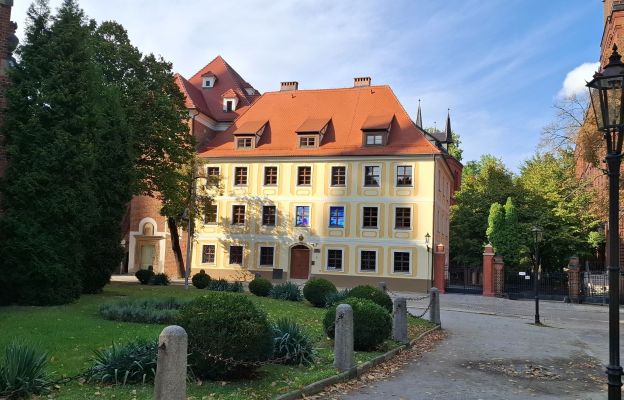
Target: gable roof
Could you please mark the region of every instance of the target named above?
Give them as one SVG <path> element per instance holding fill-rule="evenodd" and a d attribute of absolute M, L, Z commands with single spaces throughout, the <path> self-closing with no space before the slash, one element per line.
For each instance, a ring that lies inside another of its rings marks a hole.
<path fill-rule="evenodd" d="M 256 89 L 242 78 L 221 56 L 218 56 L 187 80 L 180 75 L 176 74 L 176 82 L 185 96 L 185 104 L 187 108 L 192 108 L 197 110 L 218 122 L 231 122 L 245 111 L 260 95 Z M 238 108 L 231 112 L 224 112 L 223 107 L 223 97 L 238 97 Z M 207 76 L 217 77 L 212 88 L 202 88 L 203 80 Z M 253 89 L 254 94 L 249 95 L 245 89 Z"/>
<path fill-rule="evenodd" d="M 229 129 L 215 137 L 200 150 L 199 155 L 205 157 L 244 157 L 299 156 L 388 155 L 427 154 L 440 154 L 441 150 L 429 142 L 424 135 L 424 131 L 416 126 L 404 109 L 389 86 L 371 86 L 350 88 L 315 90 L 300 90 L 284 92 L 269 92 L 264 94 L 251 105 L 233 124 Z M 263 134 L 255 149 L 240 151 L 235 149 L 233 133 L 252 121 L 268 121 Z M 363 133 L 362 128 L 372 115 L 375 126 L 383 126 L 390 119 L 391 128 L 386 146 L 363 147 Z M 307 128 L 308 122 L 316 128 L 320 125 L 319 120 L 331 121 L 318 148 L 298 148 L 297 132 L 303 126 Z"/>

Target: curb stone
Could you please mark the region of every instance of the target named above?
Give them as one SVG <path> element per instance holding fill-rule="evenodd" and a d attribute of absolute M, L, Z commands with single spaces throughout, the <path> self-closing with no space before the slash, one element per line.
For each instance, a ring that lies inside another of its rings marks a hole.
<path fill-rule="evenodd" d="M 441 329 L 441 325 L 436 326 L 424 332 L 407 344 L 402 345 L 376 357 L 358 366 L 354 367 L 347 371 L 320 380 L 307 385 L 300 389 L 289 392 L 274 398 L 274 400 L 292 400 L 301 399 L 314 394 L 318 393 L 327 387 L 335 384 L 345 382 L 361 376 L 369 370 L 378 365 L 393 358 L 398 353 L 406 349 L 413 347 L 415 343 L 433 331 Z"/>

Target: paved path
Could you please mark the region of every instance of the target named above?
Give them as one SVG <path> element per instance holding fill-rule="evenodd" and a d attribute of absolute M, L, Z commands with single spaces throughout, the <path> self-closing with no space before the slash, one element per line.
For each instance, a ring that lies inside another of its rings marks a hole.
<path fill-rule="evenodd" d="M 603 373 L 608 353 L 607 336 L 608 320 L 607 307 L 547 302 L 539 303 L 544 327 L 533 326 L 534 304 L 529 301 L 515 301 L 477 296 L 447 294 L 442 296 L 442 325 L 450 336 L 433 351 L 426 354 L 392 379 L 377 383 L 349 394 L 343 399 L 443 399 L 447 400 L 494 399 L 520 400 L 533 398 L 544 399 L 606 399 L 606 377 Z M 420 303 L 412 303 L 411 312 L 420 314 Z"/>

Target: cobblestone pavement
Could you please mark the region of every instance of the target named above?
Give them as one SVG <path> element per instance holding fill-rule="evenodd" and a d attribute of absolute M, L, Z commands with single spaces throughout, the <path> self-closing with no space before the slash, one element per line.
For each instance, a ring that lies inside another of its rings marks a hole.
<path fill-rule="evenodd" d="M 534 398 L 541 399 L 574 399 L 593 400 L 606 398 L 606 379 L 604 369 L 608 356 L 608 311 L 606 306 L 580 305 L 546 301 L 540 302 L 541 320 L 546 326 L 541 327 L 533 325 L 534 305 L 533 301 L 519 301 L 470 295 L 444 294 L 441 298 L 442 327 L 449 333 L 448 339 L 391 379 L 373 384 L 344 396 L 344 399 L 463 399 L 502 399 L 517 400 Z M 412 314 L 421 314 L 426 301 L 412 302 L 408 303 Z"/>

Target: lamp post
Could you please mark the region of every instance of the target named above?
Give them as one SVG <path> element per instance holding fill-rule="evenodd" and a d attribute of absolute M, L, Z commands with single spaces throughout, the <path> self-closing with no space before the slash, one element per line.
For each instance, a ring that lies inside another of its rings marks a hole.
<path fill-rule="evenodd" d="M 532 229 L 534 244 L 534 282 L 535 310 L 535 325 L 541 325 L 539 311 L 539 291 L 540 269 L 539 247 L 539 243 L 542 238 L 542 230 L 537 227 L 533 227 Z"/>
<path fill-rule="evenodd" d="M 428 267 L 429 267 L 430 261 L 430 246 L 429 246 L 431 235 L 427 232 L 425 236 L 425 240 L 427 252 L 428 253 L 427 256 Z M 433 265 L 432 264 L 430 270 L 431 276 L 430 274 L 432 283 L 434 279 L 433 269 Z M 430 282 L 429 286 L 431 287 L 432 285 Z"/>
<path fill-rule="evenodd" d="M 608 62 L 601 71 L 595 73 L 592 80 L 586 85 L 589 89 L 591 102 L 598 129 L 602 132 L 606 143 L 606 159 L 609 184 L 609 230 L 608 234 L 609 256 L 608 264 L 609 282 L 609 363 L 606 370 L 608 377 L 608 400 L 621 399 L 621 382 L 622 369 L 620 365 L 619 290 L 620 269 L 619 264 L 619 182 L 624 130 L 624 66 L 615 44 Z"/>

